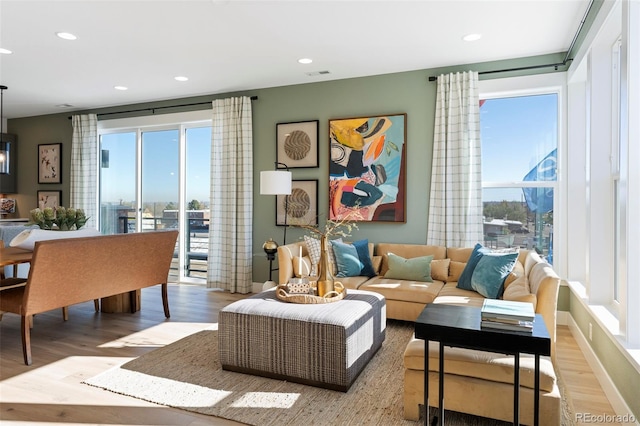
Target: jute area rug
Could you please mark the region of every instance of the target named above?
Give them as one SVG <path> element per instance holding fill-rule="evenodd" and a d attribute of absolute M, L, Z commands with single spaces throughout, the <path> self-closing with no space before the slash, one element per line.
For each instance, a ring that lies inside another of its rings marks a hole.
<path fill-rule="evenodd" d="M 388 320 L 386 338 L 382 347 L 365 368 L 347 393 L 339 392 L 289 382 L 221 370 L 217 353 L 217 331 L 213 329 L 199 332 L 146 354 L 119 367 L 114 368 L 83 382 L 103 389 L 159 404 L 254 425 L 301 425 L 305 424 L 328 425 L 420 425 L 425 423 L 408 421 L 403 418 L 403 352 L 413 332 L 413 324 Z M 445 417 L 447 425 L 503 426 L 509 423 L 449 411 Z"/>

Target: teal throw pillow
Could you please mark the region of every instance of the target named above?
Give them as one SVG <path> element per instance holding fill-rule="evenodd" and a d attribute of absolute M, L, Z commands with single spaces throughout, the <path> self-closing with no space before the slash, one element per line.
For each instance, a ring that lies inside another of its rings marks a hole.
<path fill-rule="evenodd" d="M 471 281 L 472 289 L 488 298 L 495 299 L 501 296 L 504 290 L 504 282 L 506 278 L 512 271 L 518 258 L 518 252 L 513 253 L 497 254 L 494 253 L 484 254 L 477 263 L 472 275 Z"/>
<path fill-rule="evenodd" d="M 370 278 L 377 275 L 374 269 L 372 261 L 369 250 L 369 243 L 367 238 L 363 240 L 355 241 L 352 245 L 357 249 L 358 257 L 363 266 L 362 267 L 359 275 L 365 276 Z"/>
<path fill-rule="evenodd" d="M 359 276 L 362 269 L 363 265 L 359 258 L 357 250 L 354 245 L 336 241 L 332 241 L 332 245 L 336 261 L 337 271 L 336 277 L 344 277 Z"/>
<path fill-rule="evenodd" d="M 482 257 L 484 253 L 490 252 L 490 249 L 487 248 L 478 243 L 474 248 L 467 262 L 463 271 L 459 277 L 457 284 L 457 288 L 468 290 L 473 290 L 471 283 L 472 276 L 475 268 L 477 264 Z"/>
<path fill-rule="evenodd" d="M 407 259 L 392 253 L 388 253 L 388 270 L 385 274 L 385 278 L 399 279 L 426 282 L 433 282 L 431 275 L 431 263 L 433 256 L 425 256 Z"/>

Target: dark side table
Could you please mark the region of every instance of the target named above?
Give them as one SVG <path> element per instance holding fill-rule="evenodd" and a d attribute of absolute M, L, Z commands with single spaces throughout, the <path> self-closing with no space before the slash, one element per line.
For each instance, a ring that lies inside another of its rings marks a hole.
<path fill-rule="evenodd" d="M 481 329 L 481 307 L 460 306 L 441 304 L 427 304 L 415 323 L 415 337 L 425 341 L 424 358 L 424 386 L 425 424 L 429 424 L 429 341 L 439 342 L 439 424 L 444 425 L 444 346 L 463 348 L 514 355 L 514 426 L 519 424 L 519 377 L 520 361 L 518 356 L 522 353 L 535 355 L 534 410 L 534 424 L 538 426 L 539 420 L 540 355 L 550 355 L 551 347 L 551 341 L 543 318 L 540 314 L 536 314 L 532 333 L 522 332 Z"/>

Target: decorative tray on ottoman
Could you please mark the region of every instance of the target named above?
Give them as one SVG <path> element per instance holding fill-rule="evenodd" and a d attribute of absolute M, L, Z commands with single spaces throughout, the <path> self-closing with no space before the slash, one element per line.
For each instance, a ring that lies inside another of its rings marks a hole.
<path fill-rule="evenodd" d="M 334 286 L 335 290 L 328 293 L 323 297 L 309 294 L 299 293 L 288 293 L 288 284 L 281 284 L 276 287 L 276 295 L 278 299 L 286 302 L 302 304 L 319 304 L 335 302 L 341 300 L 345 297 L 347 292 L 346 289 L 341 282 L 335 281 Z"/>

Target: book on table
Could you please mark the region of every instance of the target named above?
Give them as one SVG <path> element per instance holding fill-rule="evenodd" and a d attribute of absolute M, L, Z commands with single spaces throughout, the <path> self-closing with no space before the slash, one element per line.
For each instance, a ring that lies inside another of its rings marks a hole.
<path fill-rule="evenodd" d="M 485 299 L 481 311 L 481 316 L 482 320 L 489 320 L 507 322 L 521 321 L 524 322 L 534 322 L 535 314 L 532 304 L 527 302 L 510 301 L 495 299 Z"/>
<path fill-rule="evenodd" d="M 532 333 L 533 329 L 533 321 L 518 321 L 517 323 L 496 321 L 490 320 L 481 320 L 481 328 L 486 329 L 492 329 L 499 330 L 512 331 L 525 332 Z"/>
<path fill-rule="evenodd" d="M 535 315 L 532 304 L 527 302 L 508 301 L 492 299 L 485 299 L 481 311 L 481 328 L 487 328 L 501 330 L 527 332 L 532 332 Z"/>

